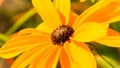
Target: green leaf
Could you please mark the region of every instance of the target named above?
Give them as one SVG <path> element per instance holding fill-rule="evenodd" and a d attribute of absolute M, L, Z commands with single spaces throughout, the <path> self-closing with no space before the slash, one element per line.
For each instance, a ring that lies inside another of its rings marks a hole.
<path fill-rule="evenodd" d="M 118 22 L 112 23 L 110 26 L 111 28 L 119 32 L 120 32 L 120 21 Z"/>

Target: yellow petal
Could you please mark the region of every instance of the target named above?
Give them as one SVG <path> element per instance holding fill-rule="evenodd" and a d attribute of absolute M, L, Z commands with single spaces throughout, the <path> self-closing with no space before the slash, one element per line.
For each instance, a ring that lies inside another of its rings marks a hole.
<path fill-rule="evenodd" d="M 64 47 L 63 46 L 60 54 L 60 63 L 62 68 L 70 68 L 71 65 L 67 54 Z"/>
<path fill-rule="evenodd" d="M 19 30 L 19 35 L 27 35 L 32 33 L 36 31 L 34 28 L 27 28 L 25 29 L 24 29 L 20 31 Z"/>
<path fill-rule="evenodd" d="M 70 19 L 68 25 L 71 26 L 72 26 L 75 21 L 78 17 L 78 15 L 71 11 L 70 14 Z"/>
<path fill-rule="evenodd" d="M 118 16 L 117 16 L 109 20 L 109 22 L 113 23 L 114 22 L 120 21 L 120 15 Z"/>
<path fill-rule="evenodd" d="M 50 43 L 42 43 L 44 44 L 40 44 L 39 46 L 36 46 L 28 50 L 18 57 L 11 67 L 12 68 L 24 68 L 29 64 L 30 64 L 33 59 L 36 59 L 38 55 L 42 53 L 43 51 L 46 52 L 44 51 L 48 49 L 52 46 L 48 45 Z"/>
<path fill-rule="evenodd" d="M 115 17 L 114 17 L 107 21 L 102 24 L 104 25 L 109 25 L 107 24 L 112 23 L 120 21 L 120 15 Z"/>
<path fill-rule="evenodd" d="M 80 2 L 85 2 L 87 0 L 80 0 Z"/>
<path fill-rule="evenodd" d="M 80 46 L 79 44 L 79 46 L 74 43 L 76 42 L 71 42 L 71 43 L 65 46 L 65 48 L 66 52 L 69 57 L 70 63 L 71 63 L 71 67 L 69 68 L 96 68 L 96 63 L 95 58 L 91 52 L 86 50 L 86 49 L 78 47 Z"/>
<path fill-rule="evenodd" d="M 94 3 L 95 1 L 96 0 L 92 0 L 90 1 Z"/>
<path fill-rule="evenodd" d="M 107 30 L 102 24 L 91 22 L 87 23 L 85 23 L 80 26 L 79 27 L 77 30 L 76 29 L 74 35 L 73 39 L 74 39 L 81 42 L 88 42 L 93 41 L 100 38 L 101 37 L 106 35 L 107 34 Z"/>
<path fill-rule="evenodd" d="M 26 35 L 17 37 L 10 40 L 3 45 L 3 47 L 1 47 L 0 52 L 0 57 L 5 58 L 9 58 L 14 57 L 19 54 L 26 50 L 35 46 L 37 46 L 42 43 L 44 43 L 50 41 L 49 37 L 44 34 L 40 33 L 42 34 L 39 33 L 39 35 Z"/>
<path fill-rule="evenodd" d="M 51 31 L 49 30 L 49 31 L 45 31 L 45 30 L 47 30 L 47 28 L 45 29 L 45 27 L 43 27 L 44 29 L 42 30 L 42 25 L 41 25 L 41 28 L 39 27 L 40 28 L 40 30 L 36 28 L 35 30 L 34 28 L 26 28 L 26 29 L 24 29 L 18 32 L 18 36 L 17 37 L 19 36 L 23 36 L 26 35 L 27 36 L 27 35 L 34 36 L 36 35 L 36 36 L 43 36 L 41 38 L 44 37 L 44 38 L 47 37 L 48 38 L 49 37 L 50 40 L 50 36 L 51 34 L 47 32 Z M 43 24 L 44 25 L 44 24 Z M 40 26 L 40 25 L 39 26 Z M 43 31 L 44 30 L 44 31 Z"/>
<path fill-rule="evenodd" d="M 120 5 L 120 1 L 118 0 L 101 0 L 94 5 L 86 10 L 80 15 L 78 19 L 74 24 L 73 26 L 76 28 L 79 27 L 80 24 L 86 22 L 92 21 L 93 22 L 104 22 L 110 20 L 110 19 L 119 15 L 120 15 L 120 10 L 116 10 L 120 8 L 119 5 Z"/>
<path fill-rule="evenodd" d="M 36 29 L 37 30 L 50 34 L 55 30 L 53 29 L 49 26 L 47 25 L 49 24 L 47 24 L 43 22 L 44 23 L 39 24 Z"/>
<path fill-rule="evenodd" d="M 39 25 L 38 26 L 36 29 L 32 28 L 29 28 L 23 29 L 17 33 L 20 35 L 27 35 L 31 34 L 34 35 L 32 34 L 41 35 L 45 35 L 49 37 L 51 33 L 50 34 L 50 30 L 52 33 L 52 29 L 51 29 L 46 25 L 48 24 L 42 23 Z"/>
<path fill-rule="evenodd" d="M 65 16 L 65 20 L 66 26 L 68 24 L 70 15 L 70 8 L 71 10 L 70 6 L 71 8 L 70 4 L 70 0 L 53 0 L 55 5 L 55 6 L 60 13 L 63 14 L 64 18 Z"/>
<path fill-rule="evenodd" d="M 120 6 L 117 7 L 117 9 L 114 10 L 112 13 L 110 13 L 110 15 L 108 16 L 110 19 L 107 20 L 107 21 L 104 22 L 103 24 L 105 25 L 111 23 L 117 22 L 120 21 Z M 110 17 L 111 17 L 111 18 Z"/>
<path fill-rule="evenodd" d="M 60 58 L 60 63 L 62 68 L 71 68 L 71 64 L 73 64 L 72 61 L 72 59 L 69 54 L 66 53 L 68 52 L 66 52 L 64 47 L 63 47 L 61 51 Z M 84 49 L 85 50 L 90 52 L 90 50 L 86 44 L 82 43 L 80 43 L 74 40 L 74 41 L 76 45 L 77 46 Z M 66 42 L 64 46 L 66 47 L 67 46 L 69 46 L 69 42 L 67 42 L 67 44 Z M 73 40 L 72 39 L 72 41 L 73 41 Z"/>
<path fill-rule="evenodd" d="M 108 1 L 104 0 L 100 0 L 97 4 L 88 9 L 89 13 L 90 11 L 90 10 L 94 9 L 93 11 L 95 11 L 89 15 L 85 20 L 88 21 L 100 22 L 104 22 L 118 15 L 120 15 L 120 10 L 116 10 L 119 9 L 120 9 L 120 7 L 117 7 L 120 5 L 119 1 L 120 3 L 120 1 L 114 0 L 106 0 Z M 95 9 L 93 8 L 97 8 Z M 87 10 L 86 9 L 86 11 L 87 11 Z"/>
<path fill-rule="evenodd" d="M 27 49 L 25 48 L 27 47 L 21 47 L 17 48 L 12 48 L 4 50 L 0 50 L 0 57 L 7 59 L 10 58 L 14 57 L 18 55 Z M 29 47 L 28 48 L 29 50 Z"/>
<path fill-rule="evenodd" d="M 37 58 L 33 60 L 31 64 L 30 63 L 30 67 L 35 68 L 56 68 L 56 67 L 58 60 L 61 48 L 58 46 L 52 46 L 54 47 L 50 47 L 48 50 L 44 51 L 44 53 L 39 55 L 38 57 L 37 55 Z"/>
<path fill-rule="evenodd" d="M 55 29 L 56 27 L 60 27 L 58 26 L 62 24 L 60 18 L 59 14 L 52 3 L 51 0 L 32 0 L 33 5 L 39 14 L 42 18 L 45 23 L 49 26 L 51 26 L 49 27 Z"/>
<path fill-rule="evenodd" d="M 120 47 L 120 36 L 106 36 L 108 37 L 104 37 L 100 39 L 94 41 L 96 42 L 107 46 L 114 47 Z"/>

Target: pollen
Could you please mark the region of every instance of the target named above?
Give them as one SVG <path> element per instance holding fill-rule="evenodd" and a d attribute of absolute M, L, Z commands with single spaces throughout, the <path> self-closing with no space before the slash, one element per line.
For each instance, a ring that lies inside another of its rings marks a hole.
<path fill-rule="evenodd" d="M 51 35 L 51 39 L 53 43 L 53 44 L 62 45 L 68 40 L 69 40 L 69 38 L 74 32 L 73 28 L 67 25 L 62 25 L 58 28 L 56 28 L 56 31 L 55 29 Z"/>

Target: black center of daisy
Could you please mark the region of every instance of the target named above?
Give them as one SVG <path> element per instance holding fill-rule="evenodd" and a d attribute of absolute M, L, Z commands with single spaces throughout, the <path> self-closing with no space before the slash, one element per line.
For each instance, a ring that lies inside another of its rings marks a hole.
<path fill-rule="evenodd" d="M 54 30 L 51 36 L 51 37 L 53 44 L 62 45 L 66 42 L 65 41 L 69 40 L 69 37 L 72 35 L 74 31 L 72 27 L 65 25 L 63 25 L 58 28 L 55 29 L 57 30 Z"/>

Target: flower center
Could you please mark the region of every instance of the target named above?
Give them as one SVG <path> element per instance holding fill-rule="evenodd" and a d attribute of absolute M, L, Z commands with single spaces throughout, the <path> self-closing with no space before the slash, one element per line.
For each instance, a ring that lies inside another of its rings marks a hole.
<path fill-rule="evenodd" d="M 66 25 L 62 25 L 58 28 L 55 29 L 57 30 L 54 30 L 51 36 L 51 37 L 53 44 L 62 45 L 66 42 L 65 41 L 69 40 L 69 38 L 73 33 L 74 31 L 72 27 Z"/>

